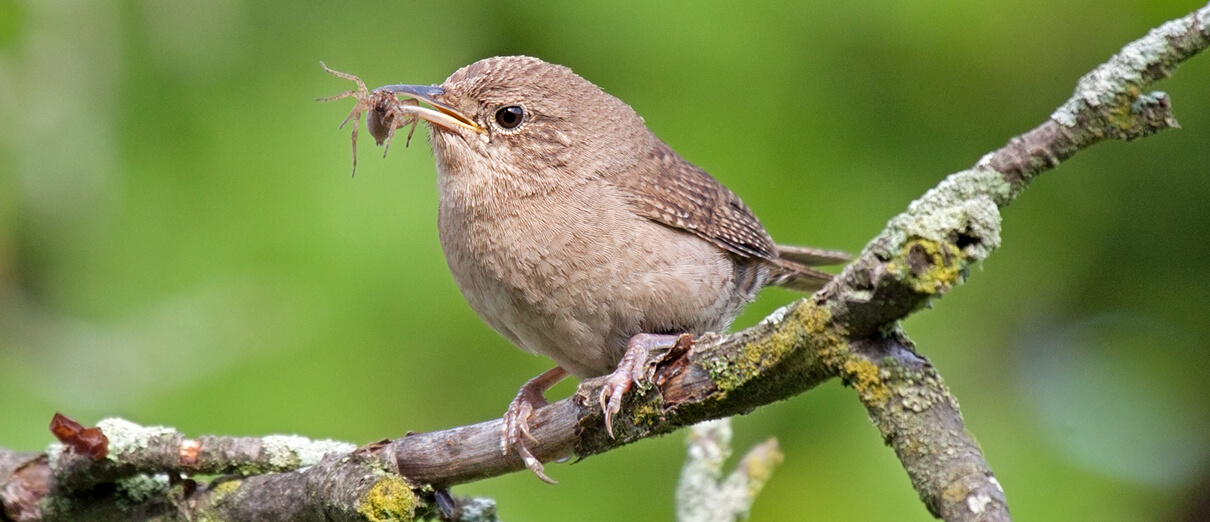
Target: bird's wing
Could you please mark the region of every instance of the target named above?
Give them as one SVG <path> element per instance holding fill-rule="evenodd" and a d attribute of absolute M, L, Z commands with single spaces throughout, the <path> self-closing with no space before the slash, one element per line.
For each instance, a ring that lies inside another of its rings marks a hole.
<path fill-rule="evenodd" d="M 701 169 L 685 160 L 662 142 L 651 153 L 651 160 L 621 174 L 612 180 L 628 195 L 640 215 L 668 226 L 688 231 L 742 258 L 777 259 L 778 253 L 776 246 L 759 221 L 738 196 Z"/>

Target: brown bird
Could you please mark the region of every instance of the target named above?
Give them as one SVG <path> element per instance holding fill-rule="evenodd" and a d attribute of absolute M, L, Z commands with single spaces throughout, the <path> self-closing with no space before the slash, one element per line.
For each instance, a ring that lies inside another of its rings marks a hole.
<path fill-rule="evenodd" d="M 684 343 L 705 332 L 722 332 L 764 286 L 775 285 L 802 291 L 817 291 L 831 276 L 807 266 L 843 262 L 849 258 L 842 252 L 776 245 L 741 198 L 659 140 L 630 106 L 567 69 L 532 57 L 514 56 L 483 59 L 455 72 L 439 86 L 389 85 L 370 92 L 356 76 L 328 71 L 358 83 L 358 89 L 329 98 L 357 97 L 358 103 L 346 121 L 368 111 L 367 124 L 378 143 L 389 142 L 396 129 L 425 119 L 438 172 L 440 241 L 451 272 L 472 309 L 494 329 L 521 349 L 549 357 L 558 365 L 524 384 L 504 415 L 502 452 L 516 451 L 534 473 L 552 483 L 524 444 L 531 412 L 547 404 L 543 393 L 570 374 L 580 379 L 611 374 L 600 396 L 607 429 L 613 434 L 609 418 L 620 410 L 622 396 L 639 376 L 649 351 Z"/>

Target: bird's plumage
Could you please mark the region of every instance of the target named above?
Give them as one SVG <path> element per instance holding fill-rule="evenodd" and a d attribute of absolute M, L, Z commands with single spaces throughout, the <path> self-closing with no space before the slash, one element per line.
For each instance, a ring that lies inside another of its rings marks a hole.
<path fill-rule="evenodd" d="M 613 177 L 612 181 L 627 195 L 640 215 L 657 222 L 692 233 L 741 258 L 772 260 L 777 258 L 776 246 L 757 218 L 738 196 L 701 169 L 685 160 L 661 141 L 653 147 L 646 161 Z"/>
<path fill-rule="evenodd" d="M 579 378 L 609 373 L 625 350 L 627 339 L 639 333 L 701 333 L 724 330 L 760 289 L 773 283 L 808 292 L 819 287 L 831 277 L 808 266 L 819 260 L 793 248 L 777 246 L 754 214 L 737 195 L 659 140 L 629 106 L 564 67 L 527 57 L 499 57 L 482 60 L 457 71 L 442 84 L 442 100 L 486 129 L 482 136 L 432 125 L 431 139 L 438 165 L 440 194 L 439 229 L 450 269 L 473 309 L 506 338 L 526 350 L 547 355 Z M 502 129 L 492 120 L 495 112 L 510 105 L 523 108 L 526 120 L 514 129 Z"/>
<path fill-rule="evenodd" d="M 814 292 L 831 277 L 809 265 L 839 263 L 848 257 L 839 252 L 775 244 L 755 215 L 737 195 L 659 140 L 631 107 L 562 66 L 523 56 L 487 58 L 456 71 L 440 86 L 394 85 L 370 93 L 356 76 L 334 73 L 357 82 L 359 88 L 331 98 L 357 97 L 351 118 L 369 110 L 370 133 L 380 140 L 418 118 L 427 120 L 438 173 L 440 241 L 452 274 L 471 307 L 490 326 L 520 348 L 552 358 L 559 366 L 524 385 L 503 417 L 502 450 L 506 455 L 515 449 L 531 470 L 547 481 L 541 462 L 530 454 L 523 439 L 531 413 L 544 402 L 543 392 L 569 373 L 581 378 L 611 374 L 599 396 L 607 429 L 650 349 L 679 345 L 692 336 L 723 331 L 764 286 L 775 285 Z M 396 99 L 392 88 L 413 97 L 407 101 Z M 433 107 L 420 109 L 419 100 Z"/>

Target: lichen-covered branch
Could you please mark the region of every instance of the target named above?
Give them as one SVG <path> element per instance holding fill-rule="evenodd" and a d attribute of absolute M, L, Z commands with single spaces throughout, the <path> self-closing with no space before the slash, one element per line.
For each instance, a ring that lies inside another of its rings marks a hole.
<path fill-rule="evenodd" d="M 585 457 L 703 421 L 734 415 L 796 395 L 836 376 L 855 390 L 887 444 L 894 448 L 927 509 L 936 516 L 955 521 L 1009 520 L 1005 495 L 973 438 L 965 429 L 957 403 L 927 359 L 917 354 L 898 322 L 965 281 L 970 267 L 1000 246 L 1001 208 L 1017 198 L 1034 177 L 1103 139 L 1133 140 L 1176 125 L 1166 95 L 1147 92 L 1152 83 L 1171 75 L 1179 64 L 1210 45 L 1210 5 L 1154 30 L 1081 79 L 1072 98 L 1042 124 L 981 159 L 972 169 L 951 175 L 895 217 L 849 266 L 819 293 L 781 309 L 759 325 L 732 335 L 699 339 L 692 351 L 656 354 L 648 363 L 649 384 L 629 395 L 614 423 L 617 439 L 605 432 L 596 396 L 603 379 L 585 380 L 574 396 L 538 410 L 530 423 L 537 442 L 529 448 L 543 462 L 570 456 Z M 166 520 L 189 518 L 195 505 L 220 510 L 226 518 L 324 520 L 374 520 L 397 514 L 404 521 L 449 502 L 444 487 L 525 469 L 518 457 L 499 452 L 500 420 L 438 432 L 415 434 L 350 451 L 348 446 L 329 446 L 332 452 L 309 467 L 285 472 L 257 442 L 221 438 L 197 439 L 197 463 L 174 461 L 184 439 L 169 431 L 151 438 L 160 442 L 117 448 L 100 462 L 51 450 L 50 455 L 0 454 L 0 504 L 13 520 L 41 520 L 86 512 L 93 520 L 126 519 L 155 514 Z M 183 472 L 268 473 L 213 482 L 190 490 L 188 479 L 152 479 L 148 473 L 168 471 L 172 478 Z M 285 468 L 314 460 L 296 453 Z M 224 457 L 202 468 L 209 455 Z"/>
<path fill-rule="evenodd" d="M 161 427 L 143 427 L 118 419 L 108 419 L 98 424 L 118 450 L 97 461 L 55 444 L 45 454 L 15 453 L 0 449 L 0 500 L 5 520 L 24 521 L 64 520 L 117 521 L 142 520 L 354 521 L 375 520 L 415 520 L 441 511 L 447 520 L 466 522 L 495 522 L 494 502 L 487 499 L 453 499 L 447 492 L 411 483 L 384 466 L 373 445 L 358 449 L 346 443 L 313 441 L 297 436 L 184 438 L 173 430 Z M 225 474 L 208 482 L 194 481 L 190 475 Z"/>
<path fill-rule="evenodd" d="M 678 484 L 676 501 L 678 522 L 731 522 L 747 519 L 752 504 L 775 469 L 784 459 L 775 439 L 770 439 L 754 447 L 744 456 L 731 474 L 724 477 L 723 466 L 731 454 L 731 428 L 729 419 L 725 418 L 694 425 L 690 428 L 687 439 L 688 455 Z"/>
<path fill-rule="evenodd" d="M 109 440 L 109 458 L 96 461 L 86 456 L 64 451 L 56 445 L 48 451 L 59 487 L 76 490 L 88 489 L 93 486 L 142 473 L 213 474 L 255 475 L 293 470 L 314 465 L 327 453 L 346 454 L 357 448 L 353 444 L 328 440 L 313 440 L 298 436 L 234 437 L 205 437 L 190 439 L 171 428 L 155 426 L 145 427 L 120 419 L 104 419 L 97 424 Z"/>
<path fill-rule="evenodd" d="M 1127 46 L 1108 61 L 1080 79 L 1072 97 L 1054 112 L 1049 120 L 1026 134 L 1014 138 L 1004 147 L 984 157 L 976 167 L 1001 172 L 1011 187 L 1001 205 L 1018 194 L 1036 174 L 1051 169 L 1080 150 L 1105 139 L 1134 140 L 1177 125 L 1166 94 L 1162 92 L 1145 92 L 1156 82 L 1173 75 L 1181 63 L 1204 50 L 1210 39 L 1210 5 L 1179 19 L 1168 22 Z"/>

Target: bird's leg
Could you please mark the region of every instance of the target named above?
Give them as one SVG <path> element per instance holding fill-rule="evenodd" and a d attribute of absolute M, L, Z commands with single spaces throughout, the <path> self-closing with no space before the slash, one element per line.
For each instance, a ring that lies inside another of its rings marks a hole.
<path fill-rule="evenodd" d="M 557 483 L 545 475 L 543 465 L 528 449 L 522 439 L 522 435 L 534 442 L 538 442 L 531 433 L 528 422 L 530 417 L 535 410 L 548 405 L 543 393 L 570 375 L 562 367 L 555 367 L 532 379 L 520 388 L 516 397 L 510 404 L 503 418 L 501 452 L 507 456 L 514 448 L 528 468 L 544 481 L 552 484 Z"/>
<path fill-rule="evenodd" d="M 632 385 L 641 382 L 645 377 L 645 363 L 651 351 L 659 349 L 666 349 L 670 350 L 679 346 L 686 350 L 692 347 L 693 339 L 690 334 L 671 335 L 639 333 L 629 340 L 627 350 L 615 370 L 601 389 L 600 402 L 604 415 L 607 432 L 614 437 L 611 423 L 612 415 L 620 412 L 622 398 Z"/>

